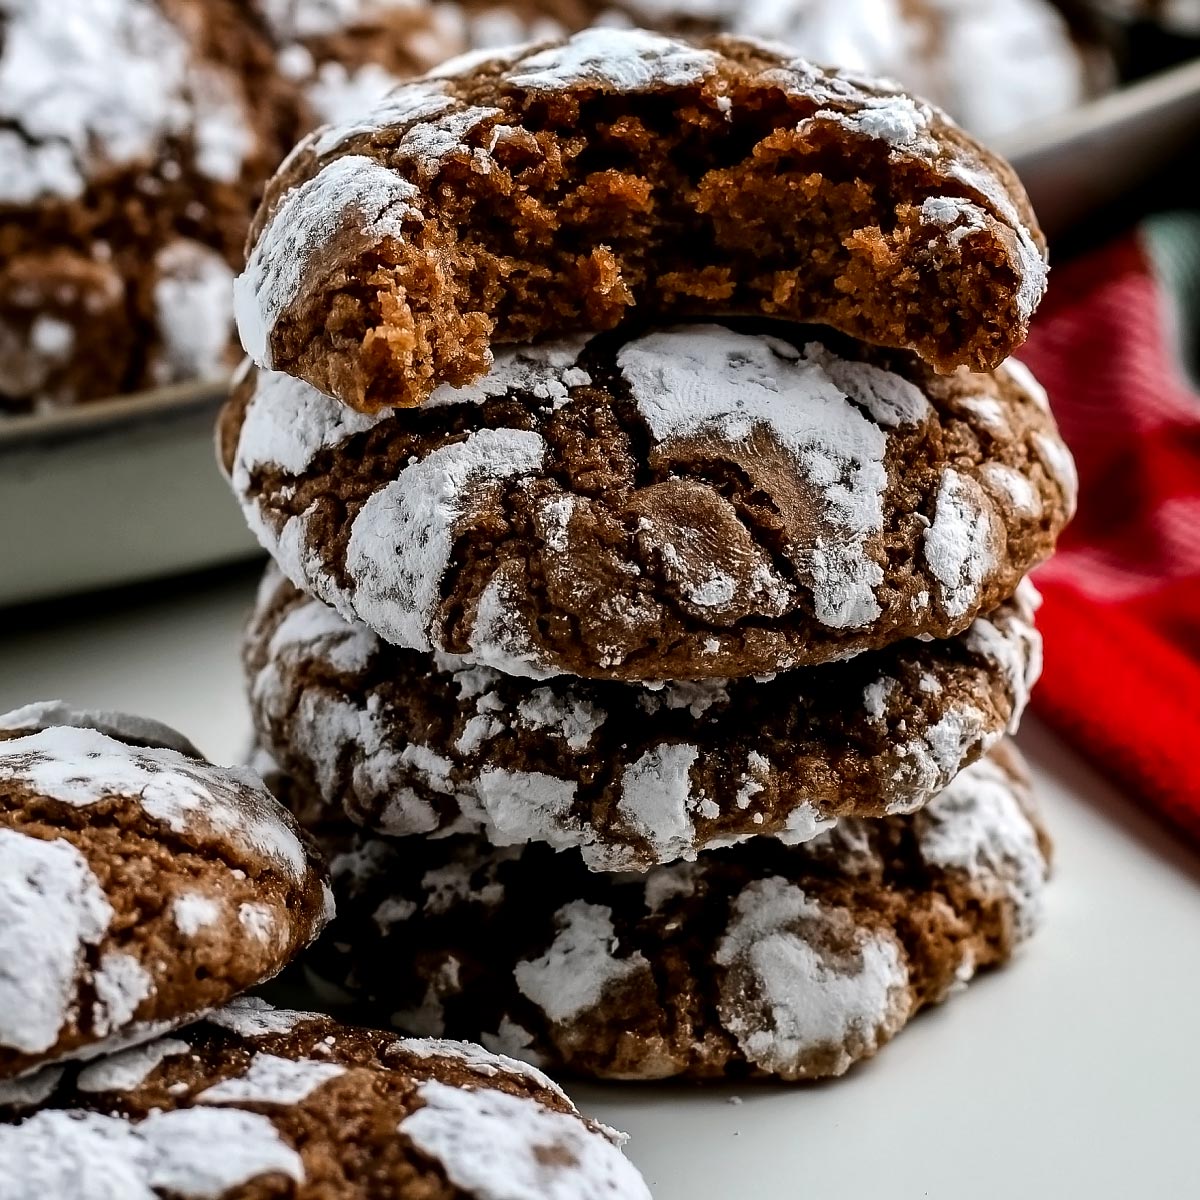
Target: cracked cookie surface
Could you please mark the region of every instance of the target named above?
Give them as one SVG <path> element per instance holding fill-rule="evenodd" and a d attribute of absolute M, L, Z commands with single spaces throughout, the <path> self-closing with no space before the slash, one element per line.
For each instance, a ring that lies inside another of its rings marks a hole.
<path fill-rule="evenodd" d="M 1010 596 L 1025 573 L 1049 554 L 1075 503 L 1075 472 L 1039 386 L 1015 360 L 988 374 L 936 375 L 911 355 L 868 348 L 821 330 L 754 323 L 746 329 L 723 325 L 622 332 L 501 352 L 490 374 L 476 386 L 440 390 L 420 409 L 357 414 L 288 375 L 249 370 L 220 420 L 221 454 L 250 526 L 294 583 L 401 647 L 451 653 L 515 674 L 544 678 L 558 673 L 637 681 L 746 676 L 821 663 L 916 636 L 951 637 Z"/>
<path fill-rule="evenodd" d="M 259 740 L 325 810 L 396 837 L 481 829 L 497 845 L 536 841 L 578 850 L 594 870 L 641 870 L 765 834 L 794 844 L 815 837 L 836 818 L 912 811 L 927 801 L 1018 724 L 1042 660 L 1028 591 L 948 642 L 910 642 L 842 663 L 788 673 L 767 681 L 748 679 L 666 684 L 655 690 L 559 677 L 544 685 L 386 645 L 362 626 L 349 626 L 323 604 L 302 594 L 272 571 L 265 578 L 244 647 L 250 704 Z"/>
<path fill-rule="evenodd" d="M 593 875 L 576 856 L 539 846 L 497 851 L 478 839 L 386 840 L 337 824 L 314 827 L 330 855 L 339 914 L 330 934 L 306 960 L 313 974 L 361 1012 L 409 1031 L 479 1038 L 493 1048 L 584 1075 L 630 1079 L 772 1076 L 800 1080 L 840 1074 L 881 1047 L 922 1008 L 958 992 L 979 970 L 1004 963 L 1038 926 L 1050 847 L 1032 805 L 1026 770 L 1012 749 L 1002 744 L 916 815 L 845 821 L 805 845 L 789 847 L 764 839 L 640 875 Z M 301 813 L 311 806 L 291 780 L 267 776 Z"/>
<path fill-rule="evenodd" d="M 161 1196 L 245 1200 L 507 1200 L 550 1195 L 560 1200 L 649 1200 L 649 1190 L 620 1150 L 621 1135 L 581 1116 L 560 1087 L 528 1064 L 461 1042 L 402 1038 L 393 1033 L 349 1027 L 320 1014 L 274 1008 L 255 998 L 242 998 L 173 1035 L 87 1065 L 47 1068 L 32 1077 L 0 1085 L 0 1170 L 13 1196 L 140 1200 Z"/>
<path fill-rule="evenodd" d="M 48 702 L 0 716 L 0 1078 L 23 1074 L 48 1061 L 95 1056 L 148 1040 L 278 973 L 319 931 L 331 916 L 331 897 L 314 857 L 294 821 L 249 770 L 217 767 L 198 757 L 188 742 L 158 723 L 115 714 L 87 714 Z"/>
<path fill-rule="evenodd" d="M 588 29 L 563 42 L 465 56 L 385 96 L 372 112 L 303 140 L 269 185 L 249 241 L 247 267 L 237 284 L 237 317 L 243 344 L 258 365 L 294 374 L 357 409 L 420 404 L 441 383 L 466 384 L 486 374 L 493 345 L 614 327 L 635 307 L 644 319 L 739 312 L 821 322 L 868 341 L 911 349 L 940 370 L 995 368 L 1021 343 L 1045 285 L 1044 241 L 1013 171 L 926 103 L 848 72 L 828 72 L 758 42 L 718 36 L 695 44 L 640 30 Z"/>

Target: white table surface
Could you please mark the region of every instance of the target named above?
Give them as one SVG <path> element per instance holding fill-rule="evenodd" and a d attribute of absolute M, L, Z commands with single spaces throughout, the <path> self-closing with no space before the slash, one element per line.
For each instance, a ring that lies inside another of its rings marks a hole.
<path fill-rule="evenodd" d="M 629 1148 L 659 1200 L 909 1200 L 1054 1200 L 1200 1197 L 1200 1018 L 1200 860 L 1183 851 L 1045 731 L 1029 727 L 1019 739 L 1034 766 L 1059 853 L 1045 930 L 1009 969 L 981 979 L 943 1008 L 923 1015 L 876 1059 L 829 1086 L 713 1089 L 571 1086 L 581 1108 L 633 1135 Z M 177 726 L 218 762 L 239 761 L 249 738 L 241 691 L 236 644 L 255 581 L 244 572 L 111 601 L 81 600 L 40 612 L 0 613 L 0 711 L 40 697 L 142 712 Z"/>

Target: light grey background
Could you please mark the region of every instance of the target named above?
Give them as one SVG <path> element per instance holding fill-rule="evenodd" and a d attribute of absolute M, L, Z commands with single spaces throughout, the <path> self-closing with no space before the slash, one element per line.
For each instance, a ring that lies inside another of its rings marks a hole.
<path fill-rule="evenodd" d="M 744 1086 L 732 1089 L 571 1086 L 581 1108 L 631 1133 L 630 1153 L 645 1172 L 658 1200 L 1085 1200 L 1187 1200 L 1200 1192 L 1200 864 L 1044 731 L 1034 726 L 1019 739 L 1035 768 L 1058 853 L 1046 928 L 1010 969 L 981 979 L 943 1008 L 921 1017 L 875 1060 L 833 1084 L 800 1088 Z M 42 613 L 0 614 L 0 711 L 39 697 L 139 711 L 176 725 L 218 762 L 240 761 L 248 739 L 236 644 L 255 581 L 244 573 L 215 584 L 193 584 L 111 610 L 85 599 Z"/>

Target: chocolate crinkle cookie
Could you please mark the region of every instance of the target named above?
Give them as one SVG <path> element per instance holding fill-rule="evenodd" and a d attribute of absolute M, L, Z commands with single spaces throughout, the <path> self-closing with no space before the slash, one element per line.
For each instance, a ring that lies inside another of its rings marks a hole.
<path fill-rule="evenodd" d="M 501 351 L 488 376 L 473 386 L 439 389 L 420 409 L 358 414 L 288 375 L 250 370 L 236 389 L 220 423 L 223 459 L 251 527 L 294 582 L 399 646 L 461 655 L 508 672 L 542 678 L 560 673 L 639 681 L 754 675 L 824 662 L 915 636 L 953 637 L 1010 596 L 1025 573 L 1048 555 L 1075 505 L 1075 470 L 1038 384 L 1014 359 L 992 373 L 938 376 L 911 353 L 880 350 L 810 327 L 763 324 L 709 325 L 614 333 Z"/>
<path fill-rule="evenodd" d="M 89 714 L 52 701 L 0 715 L 0 1078 L 22 1075 L 48 1062 L 87 1059 L 153 1038 L 278 973 L 332 916 L 332 898 L 306 838 L 253 772 L 215 766 L 202 759 L 186 740 L 159 723 L 111 713 Z"/>
<path fill-rule="evenodd" d="M 334 997 L 405 1030 L 480 1038 L 490 1047 L 584 1075 L 628 1079 L 776 1076 L 790 1081 L 837 1075 L 878 1050 L 922 1008 L 958 992 L 979 970 L 1005 962 L 1038 926 L 1050 847 L 1032 804 L 1026 768 L 1004 744 L 962 774 L 922 812 L 876 820 L 845 820 L 807 844 L 791 847 L 763 839 L 640 875 L 595 875 L 575 856 L 538 845 L 505 851 L 476 838 L 389 841 L 335 821 L 314 825 L 331 858 L 339 918 L 306 962 Z M 313 808 L 291 779 L 276 777 L 275 786 L 302 812 Z"/>
<path fill-rule="evenodd" d="M 251 998 L 221 1008 L 198 1025 L 82 1068 L 50 1068 L 0 1093 L 0 1195 L 10 1200 L 69 1196 L 78 1200 L 381 1200 L 514 1200 L 518 1197 L 553 1197 L 557 1200 L 650 1200 L 645 1183 L 620 1150 L 621 1135 L 582 1117 L 558 1086 L 531 1066 L 466 1043 L 404 1039 L 390 1033 L 351 1028 L 315 1013 L 275 1009 Z"/>
<path fill-rule="evenodd" d="M 634 305 L 646 317 L 745 312 L 823 323 L 868 341 L 911 350 L 940 371 L 994 368 L 1021 343 L 1046 282 L 1045 244 L 1016 175 L 936 109 L 906 93 L 848 72 L 827 71 L 757 41 L 718 36 L 695 43 L 639 31 L 598 28 L 558 43 L 466 56 L 390 93 L 369 113 L 306 138 L 272 180 L 252 231 L 247 268 L 237 283 L 237 319 L 244 346 L 259 365 L 293 374 L 357 409 L 420 404 L 442 383 L 466 384 L 485 376 L 495 343 L 516 343 L 616 325 Z"/>
<path fill-rule="evenodd" d="M 5 0 L 0 5 L 0 382 L 0 410 L 61 404 L 229 370 L 232 321 L 230 291 L 251 211 L 261 185 L 297 133 L 295 105 L 276 71 L 274 46 L 241 0 Z"/>
<path fill-rule="evenodd" d="M 362 626 L 350 625 L 270 571 L 264 581 L 245 644 L 248 692 L 259 741 L 325 811 L 397 837 L 478 830 L 498 845 L 544 842 L 560 849 L 577 847 L 593 870 L 639 870 L 765 835 L 795 844 L 817 836 L 837 818 L 912 811 L 930 799 L 1018 724 L 1041 664 L 1041 642 L 1031 622 L 1035 597 L 1028 584 L 1012 600 L 953 640 L 905 643 L 842 663 L 767 678 L 670 683 L 652 690 L 559 676 L 545 684 L 386 645 Z"/>

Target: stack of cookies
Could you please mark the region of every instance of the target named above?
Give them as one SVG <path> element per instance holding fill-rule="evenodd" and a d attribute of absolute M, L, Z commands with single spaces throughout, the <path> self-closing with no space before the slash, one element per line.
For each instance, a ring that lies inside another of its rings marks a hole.
<path fill-rule="evenodd" d="M 1012 358 L 1045 287 L 1044 243 L 1013 172 L 935 109 L 891 86 L 816 67 L 759 43 L 723 37 L 695 43 L 629 30 L 591 30 L 568 40 L 458 60 L 300 144 L 267 190 L 237 294 L 240 333 L 251 358 L 220 421 L 220 455 L 250 524 L 274 558 L 248 631 L 246 660 L 256 731 L 277 791 L 329 852 L 340 915 L 307 961 L 332 998 L 353 1000 L 406 1032 L 469 1037 L 528 1060 L 614 1078 L 837 1075 L 879 1048 L 916 1012 L 1010 955 L 1036 926 L 1049 853 L 1021 761 L 1009 745 L 1040 664 L 1028 571 L 1049 554 L 1074 504 L 1074 471 L 1037 382 Z"/>

